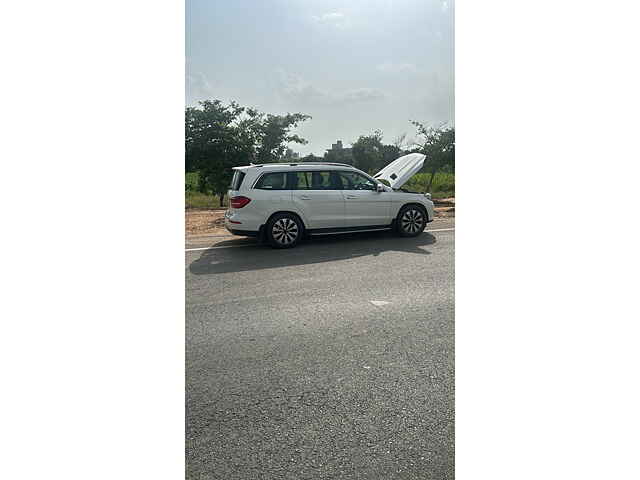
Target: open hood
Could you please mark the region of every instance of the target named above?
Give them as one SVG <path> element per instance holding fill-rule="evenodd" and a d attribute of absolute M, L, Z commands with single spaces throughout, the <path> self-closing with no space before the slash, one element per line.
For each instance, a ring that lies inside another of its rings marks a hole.
<path fill-rule="evenodd" d="M 411 153 L 395 160 L 373 176 L 375 179 L 388 181 L 390 186 L 394 189 L 399 189 L 414 175 L 422 169 L 426 156 L 423 154 L 415 153 Z"/>

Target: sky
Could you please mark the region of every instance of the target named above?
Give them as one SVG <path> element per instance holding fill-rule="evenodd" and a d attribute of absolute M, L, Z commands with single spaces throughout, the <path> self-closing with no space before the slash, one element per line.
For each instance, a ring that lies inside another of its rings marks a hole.
<path fill-rule="evenodd" d="M 409 120 L 416 120 L 432 126 L 454 125 L 454 4 L 452 0 L 186 0 L 186 104 L 191 106 L 204 99 L 233 100 L 267 113 L 280 114 L 299 112 L 313 116 L 297 128 L 295 132 L 310 141 L 307 145 L 291 144 L 290 148 L 304 156 L 310 153 L 320 156 L 340 138 L 346 148 L 361 135 L 367 135 L 378 129 L 384 133 L 384 143 L 392 143 L 404 133 L 408 144 L 415 138 L 415 130 Z"/>

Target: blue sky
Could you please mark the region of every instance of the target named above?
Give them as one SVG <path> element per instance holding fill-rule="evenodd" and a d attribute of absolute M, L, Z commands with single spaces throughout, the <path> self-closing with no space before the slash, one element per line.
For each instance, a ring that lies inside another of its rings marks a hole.
<path fill-rule="evenodd" d="M 301 112 L 313 116 L 296 131 L 309 141 L 309 145 L 291 145 L 296 152 L 320 155 L 338 139 L 348 145 L 362 135 L 380 129 L 389 143 L 404 132 L 411 140 L 415 131 L 408 120 L 418 120 L 434 125 L 454 123 L 454 53 L 453 2 L 437 0 L 364 0 L 335 1 L 331 0 L 186 0 L 186 104 L 191 105 L 206 98 L 217 98 L 226 102 L 233 100 L 269 113 Z"/>

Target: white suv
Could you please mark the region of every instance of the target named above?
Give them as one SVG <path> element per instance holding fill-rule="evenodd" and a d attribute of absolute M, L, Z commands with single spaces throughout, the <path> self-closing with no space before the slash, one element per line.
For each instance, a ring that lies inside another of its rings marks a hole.
<path fill-rule="evenodd" d="M 290 248 L 295 246 L 304 235 L 320 235 L 394 229 L 402 236 L 413 237 L 422 233 L 427 223 L 434 219 L 433 203 L 428 195 L 399 189 L 424 165 L 425 155 L 414 153 L 399 158 L 372 177 L 350 165 L 333 163 L 315 163 L 267 164 L 236 167 L 228 194 L 231 207 L 225 212 L 225 226 L 234 235 L 257 236 L 268 241 L 274 248 Z"/>

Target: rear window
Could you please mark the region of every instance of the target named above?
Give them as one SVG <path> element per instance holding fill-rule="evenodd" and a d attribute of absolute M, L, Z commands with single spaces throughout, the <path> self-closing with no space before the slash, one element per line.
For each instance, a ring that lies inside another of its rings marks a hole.
<path fill-rule="evenodd" d="M 286 189 L 286 182 L 287 172 L 274 172 L 272 173 L 267 173 L 262 176 L 257 183 L 254 188 L 258 189 L 273 190 L 282 190 Z"/>
<path fill-rule="evenodd" d="M 240 189 L 240 187 L 245 176 L 245 173 L 239 170 L 234 170 L 234 174 L 230 185 L 230 189 L 235 191 Z"/>

